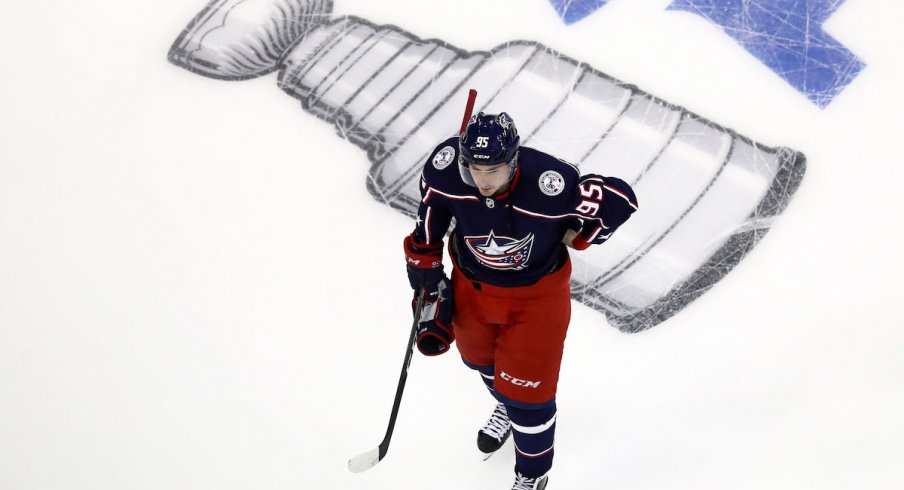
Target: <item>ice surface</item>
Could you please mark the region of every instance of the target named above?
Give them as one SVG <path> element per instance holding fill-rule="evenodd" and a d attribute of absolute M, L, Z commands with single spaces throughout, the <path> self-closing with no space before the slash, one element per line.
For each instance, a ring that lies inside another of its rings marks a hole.
<path fill-rule="evenodd" d="M 368 188 L 375 198 L 413 217 L 419 200 L 418 179 L 422 165 L 434 145 L 454 132 L 470 88 L 479 90 L 477 111 L 512 113 L 524 143 L 553 153 L 579 166 L 583 172 L 615 176 L 631 182 L 643 205 L 635 217 L 604 246 L 574 255 L 573 298 L 606 314 L 610 323 L 627 332 L 643 331 L 671 317 L 712 287 L 754 247 L 793 196 L 804 175 L 805 157 L 794 150 L 766 147 L 687 110 L 664 101 L 535 42 L 515 41 L 484 52 L 469 53 L 437 40 L 423 40 L 395 26 L 379 26 L 359 17 L 338 17 L 319 26 L 310 19 L 328 19 L 329 6 L 298 0 L 293 9 L 268 7 L 267 3 L 283 5 L 286 0 L 258 0 L 254 5 L 272 15 L 246 46 L 248 23 L 243 19 L 233 22 L 230 14 L 211 16 L 209 11 L 227 8 L 213 1 L 173 45 L 169 59 L 198 73 L 209 74 L 210 65 L 194 63 L 190 54 L 197 53 L 198 59 L 236 58 L 211 76 L 237 80 L 280 68 L 279 87 L 302 102 L 303 109 L 336 125 L 339 135 L 367 151 L 372 163 Z M 304 24 L 308 27 L 289 48 L 273 43 L 266 52 L 285 50 L 281 60 L 272 59 L 273 68 L 234 75 L 233 66 L 249 56 L 232 54 L 253 51 L 262 39 L 285 39 L 286 26 Z M 235 37 L 208 37 L 210 33 L 235 32 Z"/>
<path fill-rule="evenodd" d="M 364 190 L 373 162 L 382 161 L 387 177 L 402 175 L 409 161 L 388 159 L 405 147 L 388 128 L 405 128 L 402 112 L 449 106 L 448 132 L 457 128 L 462 101 L 445 101 L 460 79 L 488 67 L 487 54 L 516 39 L 566 56 L 553 60 L 539 52 L 517 82 L 523 91 L 546 84 L 550 65 L 575 86 L 546 123 L 525 118 L 532 142 L 574 162 L 618 153 L 638 157 L 610 162 L 612 173 L 644 172 L 652 153 L 686 165 L 700 186 L 729 145 L 730 161 L 687 217 L 633 266 L 653 257 L 674 275 L 698 266 L 690 242 L 708 255 L 726 229 L 733 237 L 770 231 L 758 245 L 710 290 L 659 326 L 631 336 L 609 327 L 599 312 L 575 301 L 559 386 L 556 459 L 548 490 L 614 488 L 651 490 L 904 488 L 900 449 L 904 436 L 904 332 L 900 316 L 904 209 L 900 204 L 901 83 L 901 2 L 845 2 L 822 27 L 861 58 L 867 67 L 824 109 L 818 108 L 711 22 L 657 0 L 617 0 L 567 26 L 547 0 L 336 1 L 322 28 L 339 19 L 365 19 L 382 37 L 372 45 L 388 66 L 339 112 L 330 109 L 365 68 L 359 63 L 291 88 L 309 90 L 301 106 L 280 88 L 276 71 L 238 84 L 199 76 L 167 62 L 166 52 L 205 1 L 94 0 L 89 2 L 4 2 L 0 10 L 0 50 L 5 66 L 0 104 L 0 488 L 22 490 L 257 489 L 395 490 L 401 488 L 499 490 L 511 488 L 512 445 L 482 463 L 473 439 L 494 406 L 479 378 L 453 354 L 429 359 L 415 355 L 389 454 L 365 474 L 349 473 L 347 460 L 383 437 L 410 324 L 410 290 L 401 267 L 400 237 L 411 230 L 411 219 Z M 807 175 L 785 211 L 772 210 L 788 192 L 769 189 L 757 200 L 779 160 L 754 158 L 767 151 L 718 128 L 730 128 L 754 140 L 807 153 Z M 607 243 L 595 263 L 629 256 L 646 238 L 626 228 L 621 244 Z M 657 212 L 635 223 L 656 230 L 661 209 L 682 213 L 649 195 L 640 204 Z M 651 166 L 637 185 L 666 184 L 670 175 L 664 161 Z M 730 201 L 718 221 L 697 220 L 697 211 Z M 310 55 L 300 43 L 285 47 L 304 68 Z M 266 61 L 247 68 L 253 75 L 284 54 L 261 51 Z M 339 34 L 302 24 L 303 36 Z M 713 235 L 713 243 L 696 241 L 694 229 Z M 668 146 L 670 135 L 699 138 Z M 688 197 L 673 188 L 661 200 Z M 426 86 L 418 100 L 403 96 Z M 747 215 L 751 201 L 764 209 Z"/>

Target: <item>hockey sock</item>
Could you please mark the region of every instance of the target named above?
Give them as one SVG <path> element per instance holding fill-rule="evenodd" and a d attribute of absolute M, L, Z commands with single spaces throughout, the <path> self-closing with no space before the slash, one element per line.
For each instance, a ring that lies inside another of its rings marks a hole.
<path fill-rule="evenodd" d="M 556 406 L 554 402 L 549 406 L 534 410 L 528 410 L 506 405 L 507 412 L 512 422 L 513 434 L 516 452 L 516 471 L 525 476 L 535 478 L 545 475 L 551 469 L 554 453 L 554 440 L 556 416 Z"/>
<path fill-rule="evenodd" d="M 494 366 L 476 366 L 470 365 L 468 366 L 477 371 L 480 375 L 483 382 L 493 397 L 498 399 L 495 389 L 494 384 L 494 375 L 495 371 Z"/>

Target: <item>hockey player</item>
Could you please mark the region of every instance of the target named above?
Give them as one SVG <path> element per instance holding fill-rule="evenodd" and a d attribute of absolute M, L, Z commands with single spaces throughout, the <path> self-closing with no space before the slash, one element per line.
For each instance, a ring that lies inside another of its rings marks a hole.
<path fill-rule="evenodd" d="M 404 241 L 409 281 L 416 295 L 424 295 L 425 303 L 418 320 L 417 347 L 426 356 L 446 353 L 455 339 L 464 364 L 478 372 L 498 403 L 486 425 L 478 431 L 477 448 L 488 456 L 500 448 L 514 431 L 516 481 L 511 490 L 543 490 L 546 486 L 553 458 L 553 446 L 556 423 L 556 388 L 570 314 L 570 260 L 566 244 L 579 251 L 603 242 L 637 210 L 637 200 L 630 186 L 618 178 L 579 174 L 576 167 L 537 150 L 519 145 L 520 139 L 512 117 L 504 113 L 473 115 L 460 137 L 452 137 L 437 146 L 426 162 L 420 182 L 421 197 L 415 229 Z M 454 217 L 456 225 L 448 240 L 452 265 L 451 282 L 443 269 L 443 241 Z"/>

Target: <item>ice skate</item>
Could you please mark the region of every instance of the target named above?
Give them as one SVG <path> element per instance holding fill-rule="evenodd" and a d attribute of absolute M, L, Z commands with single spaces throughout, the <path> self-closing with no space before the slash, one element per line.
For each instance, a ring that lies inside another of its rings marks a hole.
<path fill-rule="evenodd" d="M 529 478 L 524 476 L 519 473 L 516 473 L 516 478 L 511 490 L 543 490 L 546 488 L 548 481 L 548 476 L 545 475 L 537 478 Z"/>
<path fill-rule="evenodd" d="M 484 455 L 484 461 L 492 456 L 505 442 L 512 433 L 511 422 L 507 414 L 505 406 L 501 403 L 498 403 L 490 417 L 482 429 L 478 431 L 477 444 L 479 449 Z"/>

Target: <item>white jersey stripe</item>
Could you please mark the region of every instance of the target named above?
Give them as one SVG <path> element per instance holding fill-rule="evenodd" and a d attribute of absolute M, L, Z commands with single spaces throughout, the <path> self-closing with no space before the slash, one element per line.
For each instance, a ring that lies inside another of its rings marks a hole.
<path fill-rule="evenodd" d="M 425 215 L 424 227 L 425 233 L 426 244 L 430 244 L 431 242 L 430 225 L 431 227 L 430 220 L 431 220 L 432 208 L 428 206 Z"/>
<path fill-rule="evenodd" d="M 626 201 L 633 209 L 637 210 L 638 206 L 631 202 L 630 198 L 619 190 L 608 185 L 604 185 L 604 188 L 617 195 Z"/>
<path fill-rule="evenodd" d="M 594 220 L 599 222 L 603 229 L 610 229 L 603 222 L 601 218 L 597 217 L 590 217 L 582 214 L 574 213 L 569 213 L 561 215 L 548 215 L 537 213 L 520 208 L 516 206 L 512 206 L 515 211 L 531 216 L 548 219 L 560 219 L 570 217 L 576 217 L 587 221 Z"/>
<path fill-rule="evenodd" d="M 550 219 L 559 219 L 564 218 L 570 216 L 578 216 L 570 213 L 562 215 L 547 215 L 533 212 L 520 208 L 517 206 L 512 206 L 514 210 L 526 215 Z"/>
<path fill-rule="evenodd" d="M 525 434 L 535 435 L 544 432 L 550 428 L 554 424 L 556 420 L 557 414 L 554 414 L 550 420 L 543 424 L 536 426 L 522 426 L 512 422 L 512 426 L 514 430 L 520 433 Z"/>
<path fill-rule="evenodd" d="M 450 199 L 457 200 L 463 200 L 479 202 L 478 198 L 474 196 L 464 196 L 449 194 L 438 190 L 428 186 L 428 190 L 423 200 L 426 203 L 429 198 L 431 193 L 436 193 Z"/>

